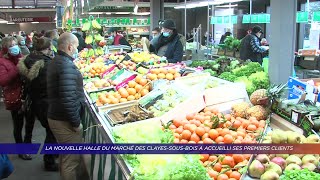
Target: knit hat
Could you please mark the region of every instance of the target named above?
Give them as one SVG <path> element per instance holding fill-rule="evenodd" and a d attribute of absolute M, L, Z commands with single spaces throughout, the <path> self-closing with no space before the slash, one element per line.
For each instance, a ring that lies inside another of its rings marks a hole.
<path fill-rule="evenodd" d="M 176 29 L 176 25 L 174 21 L 172 20 L 165 20 L 162 25 L 163 28 L 166 28 L 172 30 Z"/>
<path fill-rule="evenodd" d="M 257 34 L 255 33 L 261 32 L 263 35 L 263 31 L 261 27 L 259 26 L 254 26 L 252 29 L 252 33 Z"/>

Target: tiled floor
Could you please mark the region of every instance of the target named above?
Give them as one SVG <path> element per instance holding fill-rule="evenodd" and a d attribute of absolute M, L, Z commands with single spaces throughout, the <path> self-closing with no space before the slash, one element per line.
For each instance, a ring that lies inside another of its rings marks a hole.
<path fill-rule="evenodd" d="M 26 161 L 22 160 L 15 155 L 9 155 L 10 158 L 15 168 L 14 173 L 7 180 L 59 180 L 59 172 L 46 172 L 43 167 L 42 155 L 34 155 L 32 161 Z M 13 129 L 11 117 L 9 111 L 6 111 L 3 103 L 0 103 L 0 143 L 14 143 L 12 132 Z M 38 121 L 37 121 L 34 128 L 33 133 L 33 143 L 43 143 L 45 135 L 45 131 Z"/>

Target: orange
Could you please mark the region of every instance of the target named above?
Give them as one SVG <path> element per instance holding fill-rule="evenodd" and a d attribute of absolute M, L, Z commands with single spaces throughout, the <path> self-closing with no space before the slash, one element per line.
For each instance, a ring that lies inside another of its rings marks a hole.
<path fill-rule="evenodd" d="M 190 144 L 196 144 L 196 142 L 192 141 L 187 142 Z"/>
<path fill-rule="evenodd" d="M 195 131 L 198 136 L 202 137 L 205 133 L 205 129 L 201 127 L 197 127 Z"/>
<path fill-rule="evenodd" d="M 202 135 L 201 138 L 203 140 L 210 137 L 209 136 L 209 135 L 210 134 L 206 133 Z M 197 133 L 197 129 L 198 129 L 197 127 L 196 131 Z"/>
<path fill-rule="evenodd" d="M 241 154 L 233 154 L 233 156 L 232 156 L 236 164 L 237 164 L 244 161 L 245 159 L 243 155 Z"/>
<path fill-rule="evenodd" d="M 258 130 L 257 129 L 257 128 L 254 124 L 250 124 L 247 126 L 247 130 L 252 131 Z"/>
<path fill-rule="evenodd" d="M 152 69 L 149 71 L 153 74 L 159 74 L 160 72 L 160 70 L 158 69 Z"/>
<path fill-rule="evenodd" d="M 213 167 L 213 171 L 214 170 L 218 172 L 220 172 L 222 168 L 222 165 L 220 163 L 216 163 Z"/>
<path fill-rule="evenodd" d="M 150 74 L 149 79 L 152 81 L 157 80 L 157 75 L 155 74 Z"/>
<path fill-rule="evenodd" d="M 174 75 L 177 71 L 174 69 L 170 69 L 169 68 L 168 73 L 170 73 Z"/>
<path fill-rule="evenodd" d="M 230 175 L 230 176 L 228 177 L 233 178 L 237 180 L 240 180 L 241 176 L 242 175 L 238 172 L 237 171 L 233 171 Z"/>
<path fill-rule="evenodd" d="M 223 165 L 227 165 L 231 167 L 232 169 L 235 165 L 234 159 L 230 156 L 225 156 L 222 161 L 221 164 Z"/>
<path fill-rule="evenodd" d="M 169 127 L 169 129 L 176 129 L 177 127 L 175 125 L 171 124 Z"/>
<path fill-rule="evenodd" d="M 120 100 L 122 97 L 118 92 L 116 93 L 115 93 L 114 97 Z"/>
<path fill-rule="evenodd" d="M 130 94 L 127 98 L 128 101 L 131 101 L 135 100 L 135 96 L 131 95 Z"/>
<path fill-rule="evenodd" d="M 208 173 L 211 178 L 216 179 L 217 179 L 217 178 L 219 174 L 218 172 L 213 170 L 214 169 L 210 169 L 209 171 L 208 169 Z"/>
<path fill-rule="evenodd" d="M 191 137 L 191 132 L 188 130 L 183 130 L 183 132 L 181 134 L 182 139 L 189 140 Z"/>
<path fill-rule="evenodd" d="M 186 117 L 187 120 L 191 120 L 195 118 L 193 117 L 196 115 L 192 114 L 187 114 Z"/>
<path fill-rule="evenodd" d="M 168 70 L 164 68 L 159 68 L 160 73 L 167 74 L 168 72 Z"/>
<path fill-rule="evenodd" d="M 228 134 L 227 133 L 224 137 L 224 143 L 229 144 L 231 144 L 234 140 L 232 135 Z"/>
<path fill-rule="evenodd" d="M 137 93 L 139 93 L 143 87 L 142 85 L 138 84 L 137 83 L 135 87 L 134 87 Z"/>
<path fill-rule="evenodd" d="M 179 138 L 175 138 L 173 143 L 177 144 L 178 143 L 180 142 Z"/>
<path fill-rule="evenodd" d="M 141 79 L 139 84 L 143 86 L 145 86 L 148 82 L 148 80 L 146 79 Z"/>
<path fill-rule="evenodd" d="M 140 92 L 142 97 L 148 94 L 149 92 L 150 91 L 146 89 L 142 89 L 141 92 Z"/>
<path fill-rule="evenodd" d="M 138 77 L 137 75 L 135 79 L 136 83 L 140 83 L 140 82 L 143 77 L 140 75 L 138 75 Z"/>
<path fill-rule="evenodd" d="M 166 74 L 166 79 L 169 80 L 173 80 L 174 78 L 174 77 L 171 73 L 167 73 L 169 74 Z"/>
<path fill-rule="evenodd" d="M 213 162 L 214 161 L 218 158 L 217 156 L 213 155 L 211 155 L 208 160 L 209 161 Z"/>
<path fill-rule="evenodd" d="M 224 142 L 224 138 L 222 136 L 218 136 L 215 140 L 216 143 L 223 143 Z"/>
<path fill-rule="evenodd" d="M 120 88 L 118 91 L 122 98 L 126 98 L 130 95 L 129 94 L 125 88 Z"/>
<path fill-rule="evenodd" d="M 199 159 L 203 162 L 207 161 L 210 155 L 208 154 L 200 154 L 201 158 Z"/>
<path fill-rule="evenodd" d="M 204 121 L 204 116 L 202 115 L 196 115 L 195 114 L 194 119 L 201 121 Z"/>
<path fill-rule="evenodd" d="M 135 87 L 137 83 L 134 81 L 130 81 L 129 80 L 128 85 L 130 88 L 135 88 Z"/>
<path fill-rule="evenodd" d="M 232 127 L 237 129 L 238 128 L 241 126 L 241 122 L 242 121 L 236 120 L 232 123 Z"/>
<path fill-rule="evenodd" d="M 140 99 L 141 98 L 141 94 L 138 93 L 134 95 L 136 100 Z"/>
<path fill-rule="evenodd" d="M 109 99 L 111 100 L 110 104 L 118 104 L 119 103 L 119 99 L 115 98 L 111 98 L 113 99 Z"/>
<path fill-rule="evenodd" d="M 243 120 L 242 122 L 242 126 L 243 128 L 247 128 L 247 127 L 250 123 L 250 121 L 248 120 Z"/>
<path fill-rule="evenodd" d="M 179 127 L 176 129 L 175 128 L 175 132 L 179 134 L 181 134 L 182 133 L 184 129 Z"/>
<path fill-rule="evenodd" d="M 195 133 L 193 133 L 190 138 L 190 140 L 196 142 L 196 143 L 200 141 L 200 137 Z"/>
<path fill-rule="evenodd" d="M 230 121 L 231 119 L 231 115 L 229 114 L 227 114 L 224 116 L 226 120 Z"/>
<path fill-rule="evenodd" d="M 99 106 L 97 107 L 102 106 L 103 106 L 103 105 L 98 99 L 96 102 L 96 106 Z"/>
<path fill-rule="evenodd" d="M 136 93 L 136 92 L 135 88 L 128 88 L 127 90 L 130 96 L 131 95 L 135 95 Z"/>
<path fill-rule="evenodd" d="M 209 138 L 205 138 L 203 141 L 203 144 L 214 144 L 214 141 Z"/>
<path fill-rule="evenodd" d="M 166 75 L 162 73 L 159 73 L 157 77 L 159 78 L 157 79 L 165 79 L 166 77 Z"/>
<path fill-rule="evenodd" d="M 214 129 L 211 129 L 209 132 L 209 137 L 213 140 L 215 140 L 219 135 L 218 131 Z"/>
<path fill-rule="evenodd" d="M 127 102 L 127 99 L 125 98 L 121 98 L 120 101 L 120 103 Z"/>
<path fill-rule="evenodd" d="M 219 134 L 222 136 L 224 136 L 229 133 L 230 130 L 228 128 L 224 128 Z"/>
<path fill-rule="evenodd" d="M 180 143 L 186 144 L 187 142 L 188 144 L 188 140 L 184 139 L 181 139 Z"/>

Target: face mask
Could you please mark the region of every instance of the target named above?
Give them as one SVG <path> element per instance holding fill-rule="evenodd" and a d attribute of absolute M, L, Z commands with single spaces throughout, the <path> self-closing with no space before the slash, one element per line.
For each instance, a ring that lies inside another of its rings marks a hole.
<path fill-rule="evenodd" d="M 16 56 L 20 54 L 20 49 L 18 45 L 16 45 L 14 46 L 9 48 L 9 54 L 13 55 L 11 56 Z"/>
<path fill-rule="evenodd" d="M 76 47 L 75 50 L 73 53 L 72 57 L 75 59 L 77 59 L 78 55 L 78 49 Z"/>
<path fill-rule="evenodd" d="M 109 40 L 113 40 L 115 38 L 113 36 L 109 36 L 108 38 Z"/>
<path fill-rule="evenodd" d="M 21 41 L 20 42 L 21 45 L 25 45 L 25 41 L 23 40 Z"/>
<path fill-rule="evenodd" d="M 168 32 L 163 32 L 163 36 L 165 37 L 169 37 L 170 35 L 170 33 Z"/>

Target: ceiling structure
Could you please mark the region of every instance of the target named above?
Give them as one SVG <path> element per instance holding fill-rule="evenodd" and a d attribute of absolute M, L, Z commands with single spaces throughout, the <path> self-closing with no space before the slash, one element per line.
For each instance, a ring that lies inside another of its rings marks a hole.
<path fill-rule="evenodd" d="M 0 7 L 1 8 L 53 8 L 55 7 L 58 0 L 1 0 Z"/>

